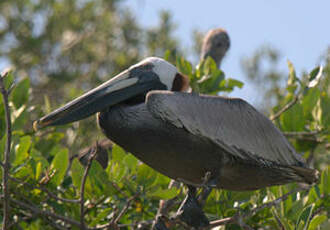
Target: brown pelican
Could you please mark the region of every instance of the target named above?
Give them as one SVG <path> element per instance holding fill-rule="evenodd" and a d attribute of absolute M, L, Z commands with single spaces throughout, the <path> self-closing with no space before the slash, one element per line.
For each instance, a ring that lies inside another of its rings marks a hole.
<path fill-rule="evenodd" d="M 216 29 L 209 30 L 203 40 L 201 54 L 201 60 L 205 59 L 209 56 L 213 58 L 213 59 L 216 63 L 219 69 L 224 56 L 230 47 L 230 39 L 228 34 L 225 29 L 219 28 L 218 28 Z"/>
<path fill-rule="evenodd" d="M 279 130 L 275 127 L 271 121 L 242 99 L 202 95 L 191 93 L 185 93 L 189 87 L 189 81 L 187 77 L 178 72 L 175 66 L 160 58 L 149 57 L 106 82 L 35 122 L 33 127 L 38 128 L 55 125 L 61 125 L 80 120 L 96 113 L 99 125 L 107 137 L 159 172 L 171 178 L 185 183 L 191 186 L 207 186 L 239 191 L 259 189 L 267 186 L 278 185 L 294 182 L 313 183 L 317 181 L 318 175 L 317 171 L 306 167 L 303 161 Z M 195 225 L 193 221 L 189 223 Z M 190 196 L 194 195 L 193 191 Z"/>
<path fill-rule="evenodd" d="M 228 34 L 225 29 L 219 28 L 215 28 L 217 29 L 212 29 L 207 32 L 204 38 L 202 44 L 200 61 L 205 60 L 209 56 L 214 60 L 219 68 L 223 59 L 225 55 L 228 51 L 230 47 L 230 39 Z M 104 139 L 97 143 L 97 148 L 94 146 L 81 150 L 78 158 L 82 164 L 86 165 L 88 157 L 93 151 L 97 151 L 96 158 L 103 168 L 106 168 L 108 160 L 107 157 L 107 151 L 111 151 L 112 146 L 108 139 Z"/>

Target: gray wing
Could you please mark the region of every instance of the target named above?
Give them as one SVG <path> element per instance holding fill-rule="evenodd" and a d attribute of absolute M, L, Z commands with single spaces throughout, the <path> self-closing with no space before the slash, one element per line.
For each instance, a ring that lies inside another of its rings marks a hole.
<path fill-rule="evenodd" d="M 251 159 L 265 163 L 268 161 L 283 165 L 298 165 L 302 164 L 302 160 L 280 131 L 276 128 L 270 120 L 245 101 L 241 99 L 220 97 L 177 92 L 161 91 L 152 91 L 148 93 L 146 102 L 148 109 L 154 116 L 181 128 L 184 128 L 192 134 L 201 136 L 207 138 L 220 146 L 229 153 L 243 159 Z"/>

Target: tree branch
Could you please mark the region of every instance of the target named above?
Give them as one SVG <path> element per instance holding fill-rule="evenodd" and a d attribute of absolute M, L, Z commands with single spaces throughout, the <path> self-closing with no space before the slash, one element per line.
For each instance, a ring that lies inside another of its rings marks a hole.
<path fill-rule="evenodd" d="M 96 149 L 95 147 L 94 151 L 89 157 L 84 173 L 81 184 L 80 193 L 80 228 L 82 229 L 86 229 L 86 227 L 84 221 L 84 217 L 85 213 L 84 208 L 84 204 L 85 200 L 84 199 L 85 185 L 90 168 L 93 160 L 96 155 L 98 146 L 96 143 Z"/>
<path fill-rule="evenodd" d="M 33 185 L 24 181 L 22 181 L 18 179 L 11 176 L 9 176 L 9 179 L 17 183 L 19 183 L 23 185 L 27 185 L 29 187 L 33 189 L 38 189 L 46 193 L 49 197 L 59 201 L 70 203 L 80 203 L 80 200 L 76 199 L 68 199 L 59 197 L 47 189 L 46 187 Z"/>
<path fill-rule="evenodd" d="M 11 130 L 10 109 L 9 110 L 8 98 L 9 94 L 5 87 L 3 79 L 8 75 L 9 71 L 9 70 L 1 74 L 0 79 L 0 89 L 3 99 L 4 107 L 5 111 L 6 127 L 6 143 L 4 155 L 4 162 L 2 163 L 3 167 L 3 176 L 2 174 L 4 196 L 3 209 L 3 220 L 2 229 L 6 230 L 7 229 L 8 229 L 10 219 L 10 194 L 8 180 L 10 168 L 10 158 L 11 136 L 12 132 Z"/>
<path fill-rule="evenodd" d="M 303 136 L 314 136 L 323 132 L 318 130 L 316 131 L 306 131 L 290 132 L 283 132 L 284 135 L 288 137 Z"/>
<path fill-rule="evenodd" d="M 234 216 L 221 219 L 210 222 L 210 224 L 206 227 L 203 229 L 211 229 L 220 225 L 233 224 L 233 223 L 237 224 L 244 229 L 252 229 L 251 227 L 244 223 L 244 219 L 246 219 L 254 215 L 258 212 L 266 208 L 267 208 L 278 205 L 281 202 L 285 200 L 292 194 L 296 193 L 300 191 L 308 190 L 310 188 L 308 187 L 306 188 L 298 188 L 289 192 L 278 198 L 272 201 L 266 203 L 249 211 L 248 213 L 242 214 L 238 211 Z"/>
<path fill-rule="evenodd" d="M 298 97 L 296 94 L 293 99 L 293 100 L 288 103 L 281 109 L 275 114 L 270 117 L 270 121 L 271 119 L 272 121 L 275 120 L 280 117 L 282 113 L 283 113 L 293 106 L 293 105 L 297 103 L 298 99 Z"/>
<path fill-rule="evenodd" d="M 42 216 L 54 218 L 54 219 L 61 220 L 66 223 L 72 225 L 79 227 L 81 226 L 80 222 L 77 221 L 67 217 L 63 216 L 60 215 L 46 210 L 42 210 L 40 209 L 36 206 L 32 205 L 28 205 L 23 202 L 13 199 L 11 199 L 11 202 L 19 206 L 24 209 L 27 209 L 33 212 L 34 213 Z"/>

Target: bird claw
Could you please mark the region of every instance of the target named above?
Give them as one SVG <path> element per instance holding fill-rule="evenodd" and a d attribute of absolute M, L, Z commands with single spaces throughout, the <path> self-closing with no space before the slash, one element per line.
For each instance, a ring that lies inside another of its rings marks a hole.
<path fill-rule="evenodd" d="M 178 210 L 176 215 L 180 220 L 184 222 L 190 226 L 197 228 L 204 227 L 209 225 L 209 221 L 202 210 L 201 206 L 195 196 L 190 192 L 188 192 L 188 194 Z"/>
<path fill-rule="evenodd" d="M 168 230 L 168 226 L 167 228 L 166 224 L 161 216 L 159 216 L 154 224 L 152 229 L 155 230 Z"/>

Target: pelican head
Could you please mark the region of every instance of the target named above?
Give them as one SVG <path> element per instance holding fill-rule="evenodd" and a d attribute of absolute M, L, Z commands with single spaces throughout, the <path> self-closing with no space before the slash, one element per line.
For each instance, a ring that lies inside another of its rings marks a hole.
<path fill-rule="evenodd" d="M 230 39 L 228 34 L 225 29 L 220 28 L 216 28 L 218 29 L 213 29 L 208 32 L 204 39 L 202 44 L 201 59 L 205 59 L 209 56 L 213 58 L 216 63 L 218 67 L 220 67 L 222 59 L 230 48 Z"/>
<path fill-rule="evenodd" d="M 149 91 L 156 90 L 187 91 L 189 87 L 189 81 L 187 77 L 179 72 L 175 66 L 160 58 L 154 57 L 149 57 L 136 64 L 104 83 L 70 102 L 38 120 L 34 122 L 34 130 L 48 126 L 62 125 L 83 119 L 103 110 L 106 108 L 136 97 L 141 98 L 145 98 L 145 96 Z"/>

